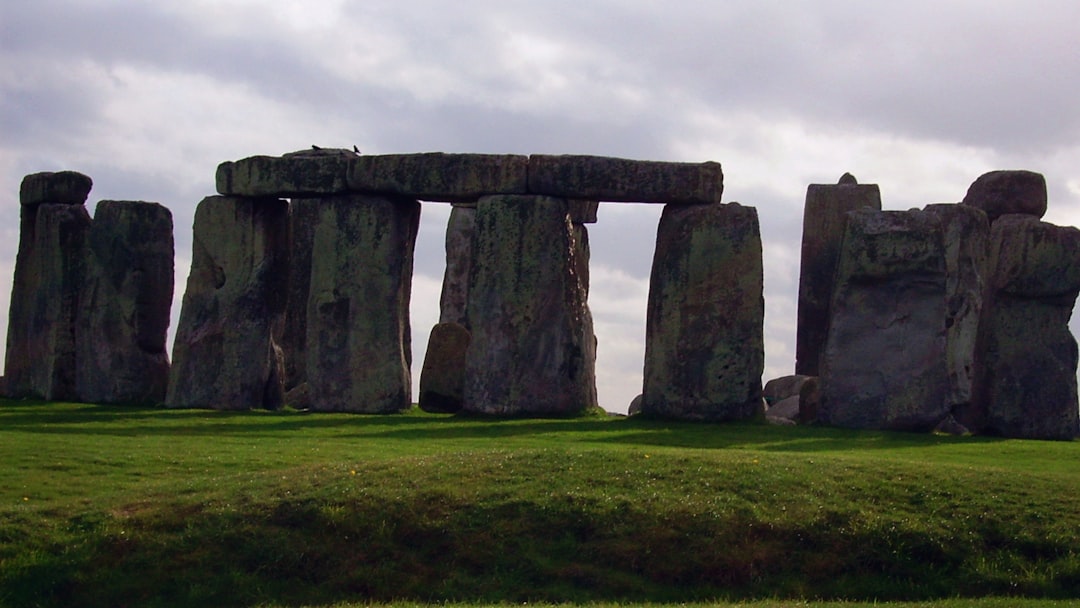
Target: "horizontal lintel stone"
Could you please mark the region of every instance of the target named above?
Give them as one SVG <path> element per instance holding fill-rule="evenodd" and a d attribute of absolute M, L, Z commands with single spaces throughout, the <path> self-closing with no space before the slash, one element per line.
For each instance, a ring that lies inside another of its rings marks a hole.
<path fill-rule="evenodd" d="M 45 203 L 82 205 L 86 201 L 92 186 L 91 178 L 83 174 L 73 171 L 62 171 L 58 172 L 43 172 L 26 175 L 20 185 L 20 203 L 24 206 L 31 206 Z"/>
<path fill-rule="evenodd" d="M 356 156 L 350 163 L 348 174 L 348 186 L 355 191 L 402 195 L 427 201 L 460 202 L 476 201 L 483 196 L 499 194 L 523 194 L 527 192 L 528 157 L 521 155 L 435 153 L 429 153 Z"/>
<path fill-rule="evenodd" d="M 322 149 L 290 153 L 279 157 L 265 156 L 255 156 L 235 161 L 224 162 L 218 166 L 216 176 L 216 188 L 219 194 L 230 196 L 259 197 L 300 197 L 343 193 L 350 190 L 347 181 L 348 165 L 357 155 L 351 151 L 335 149 Z"/>
<path fill-rule="evenodd" d="M 575 199 L 588 199 L 611 202 L 630 202 L 692 204 L 720 203 L 723 190 L 723 175 L 721 165 L 715 162 L 694 163 L 649 161 L 582 155 L 532 155 L 529 159 L 529 193 Z"/>

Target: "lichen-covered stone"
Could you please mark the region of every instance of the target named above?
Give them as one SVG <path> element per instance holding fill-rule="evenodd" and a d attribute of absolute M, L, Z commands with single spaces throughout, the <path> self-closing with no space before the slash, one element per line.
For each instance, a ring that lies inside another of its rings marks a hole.
<path fill-rule="evenodd" d="M 434 413 L 455 413 L 461 410 L 464 398 L 467 350 L 471 337 L 469 332 L 464 326 L 457 323 L 439 323 L 433 327 L 429 338 L 420 379 L 418 404 L 422 410 Z"/>
<path fill-rule="evenodd" d="M 80 305 L 87 254 L 87 239 L 92 221 L 81 203 L 22 205 L 19 249 L 15 265 L 8 321 L 5 374 L 9 396 L 39 398 L 49 400 L 77 400 L 76 383 L 76 318 Z"/>
<path fill-rule="evenodd" d="M 1040 218 L 1047 212 L 1047 188 L 1044 176 L 1035 172 L 1023 170 L 998 170 L 984 174 L 971 184 L 961 204 L 973 206 L 984 211 L 992 224 L 1001 216 L 1008 214 L 1025 214 Z"/>
<path fill-rule="evenodd" d="M 591 320 L 583 287 L 575 273 L 577 248 L 566 200 L 547 197 L 523 196 L 495 196 L 480 199 L 477 209 L 474 257 L 468 300 L 468 313 L 473 337 L 468 351 L 464 411 L 493 415 L 568 415 L 596 407 L 595 368 L 595 341 L 585 338 L 592 335 Z"/>
<path fill-rule="evenodd" d="M 411 341 L 409 315 L 414 246 L 419 223 L 420 205 L 417 201 L 369 195 L 351 195 L 323 199 L 313 236 L 310 292 L 307 309 L 307 378 L 310 394 L 310 408 L 314 410 L 368 413 L 391 413 L 407 409 L 411 403 Z"/>
<path fill-rule="evenodd" d="M 761 379 L 764 365 L 763 332 L 764 315 L 762 249 L 756 209 L 732 203 L 689 206 L 666 205 L 660 220 L 653 263 L 647 313 L 642 414 L 689 420 L 735 420 L 753 418 L 762 412 Z"/>
<path fill-rule="evenodd" d="M 459 202 L 474 201 L 484 195 L 525 193 L 527 189 L 528 157 L 515 155 L 425 153 L 419 154 L 363 155 L 355 157 L 349 165 L 348 184 L 353 191 L 401 195 L 428 201 Z"/>
<path fill-rule="evenodd" d="M 834 279 L 848 212 L 862 208 L 881 209 L 881 199 L 878 185 L 858 185 L 850 174 L 845 174 L 838 184 L 811 184 L 807 191 L 804 210 L 796 344 L 796 374 L 816 376 L 819 372 L 821 352 L 824 347 L 830 316 L 830 308 L 834 285 Z"/>
<path fill-rule="evenodd" d="M 285 200 L 212 196 L 204 199 L 197 207 L 194 220 L 192 261 L 174 343 L 173 360 L 166 402 L 167 407 L 190 407 L 234 410 L 281 407 L 283 396 L 282 354 L 273 336 L 283 323 L 288 271 L 288 206 Z"/>
<path fill-rule="evenodd" d="M 305 150 L 276 157 L 268 156 L 255 156 L 239 160 L 220 163 L 216 173 L 216 187 L 219 194 L 250 197 L 304 197 L 342 193 L 350 190 L 347 178 L 349 163 L 358 156 L 351 151 L 339 149 Z"/>
<path fill-rule="evenodd" d="M 971 381 L 973 372 L 975 344 L 982 304 L 987 265 L 989 226 L 985 213 L 971 206 L 952 204 L 928 205 L 924 210 L 938 217 L 943 231 L 946 272 L 946 360 L 949 383 L 949 392 L 947 400 L 955 415 L 963 416 L 962 412 L 971 403 Z"/>
<path fill-rule="evenodd" d="M 91 178 L 83 174 L 72 171 L 62 171 L 58 172 L 44 172 L 27 175 L 22 181 L 20 188 L 20 203 L 24 206 L 32 206 L 45 203 L 58 204 L 83 205 L 86 201 L 92 186 Z"/>
<path fill-rule="evenodd" d="M 77 318 L 77 393 L 81 401 L 96 403 L 161 404 L 165 399 L 169 373 L 166 340 L 174 287 L 173 217 L 167 208 L 155 203 L 128 201 L 100 201 L 88 235 L 89 253 Z"/>
<path fill-rule="evenodd" d="M 945 354 L 946 286 L 944 244 L 940 222 L 935 215 L 921 211 L 879 211 L 864 209 L 849 213 L 838 266 L 828 334 L 821 365 L 821 419 L 828 424 L 851 428 L 931 431 L 949 412 L 946 398 L 949 390 Z"/>
<path fill-rule="evenodd" d="M 467 310 L 469 279 L 473 261 L 473 236 L 475 232 L 476 208 L 455 205 L 451 211 L 446 230 L 445 243 L 446 263 L 440 298 L 440 323 L 457 323 L 469 328 Z"/>
<path fill-rule="evenodd" d="M 723 191 L 723 172 L 720 164 L 715 162 L 693 163 L 646 161 L 583 155 L 533 155 L 529 157 L 528 182 L 529 193 L 564 198 L 604 201 L 691 204 L 720 203 Z"/>
<path fill-rule="evenodd" d="M 308 300 L 310 293 L 313 242 L 315 227 L 319 217 L 321 198 L 294 198 L 289 204 L 289 274 L 287 284 L 285 319 L 280 341 L 280 345 L 284 355 L 285 387 L 288 391 L 306 382 L 307 360 L 306 356 Z"/>
<path fill-rule="evenodd" d="M 1024 215 L 1004 215 L 991 228 L 990 272 L 988 278 L 975 352 L 975 376 L 973 382 L 973 404 L 978 415 L 976 429 L 1011 437 L 1038 439 L 1071 439 L 1080 433 L 1080 408 L 1078 404 L 1076 374 L 1078 361 L 1077 344 L 1067 325 L 1080 289 L 1080 231 L 1073 227 L 1059 227 Z"/>

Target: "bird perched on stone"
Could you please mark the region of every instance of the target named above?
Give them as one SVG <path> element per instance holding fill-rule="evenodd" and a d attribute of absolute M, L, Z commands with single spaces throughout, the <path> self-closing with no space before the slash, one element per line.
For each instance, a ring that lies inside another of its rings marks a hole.
<path fill-rule="evenodd" d="M 360 152 L 357 146 L 354 143 L 353 147 L 353 151 L 354 153 L 359 155 L 360 153 Z"/>
<path fill-rule="evenodd" d="M 322 148 L 316 145 L 313 145 L 311 146 L 312 150 L 318 151 L 322 149 Z"/>

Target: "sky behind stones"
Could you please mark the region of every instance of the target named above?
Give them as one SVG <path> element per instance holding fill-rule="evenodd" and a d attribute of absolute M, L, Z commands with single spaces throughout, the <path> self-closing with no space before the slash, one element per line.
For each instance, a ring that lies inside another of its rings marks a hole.
<path fill-rule="evenodd" d="M 970 182 L 988 170 L 1023 168 L 1045 173 L 1049 190 L 1048 222 L 1080 225 L 1080 52 L 1080 4 L 1067 1 L 697 2 L 628 0 L 419 2 L 370 0 L 190 0 L 170 2 L 123 0 L 9 0 L 0 5 L 0 193 L 0 311 L 6 311 L 18 238 L 18 187 L 27 173 L 73 169 L 95 180 L 88 207 L 103 199 L 154 200 L 172 209 L 176 228 L 177 282 L 173 332 L 191 255 L 191 225 L 196 203 L 213 192 L 216 164 L 257 154 L 275 155 L 311 146 L 357 147 L 368 154 L 436 151 L 492 153 L 577 153 L 672 161 L 719 161 L 725 170 L 725 199 L 757 207 L 765 244 L 766 380 L 793 371 L 802 205 L 809 183 L 833 183 L 848 170 L 863 183 L 879 183 L 886 210 L 961 200 Z M 620 412 L 641 389 L 645 308 L 659 206 L 606 204 L 590 229 L 593 255 L 591 300 L 598 336 L 598 387 L 602 406 Z M 430 328 L 437 319 L 448 205 L 424 205 L 413 293 L 414 385 Z"/>

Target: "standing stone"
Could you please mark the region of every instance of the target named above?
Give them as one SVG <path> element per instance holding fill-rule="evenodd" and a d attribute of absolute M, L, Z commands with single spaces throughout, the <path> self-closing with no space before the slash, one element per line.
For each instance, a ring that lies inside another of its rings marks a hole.
<path fill-rule="evenodd" d="M 988 172 L 979 177 L 970 186 L 961 204 L 973 206 L 985 211 L 991 224 L 1004 214 L 1024 214 L 1042 218 L 1047 209 L 1047 188 L 1044 176 L 1035 172 L 1023 170 L 1004 170 Z"/>
<path fill-rule="evenodd" d="M 8 396 L 37 398 L 49 400 L 76 400 L 76 316 L 80 307 L 87 255 L 86 243 L 91 220 L 82 203 L 69 200 L 63 204 L 37 203 L 21 206 L 21 230 L 10 305 L 5 368 Z M 47 191 L 51 186 L 38 186 Z"/>
<path fill-rule="evenodd" d="M 819 373 L 821 353 L 824 347 L 828 327 L 835 275 L 848 212 L 863 208 L 882 209 L 878 185 L 858 185 L 850 174 L 845 173 L 837 185 L 812 184 L 808 187 L 804 209 L 798 308 L 796 356 L 796 374 L 813 376 Z"/>
<path fill-rule="evenodd" d="M 939 218 L 943 232 L 946 273 L 946 360 L 949 389 L 947 401 L 954 414 L 965 418 L 964 412 L 971 402 L 971 387 L 976 339 L 983 298 L 983 291 L 987 268 L 989 225 L 985 213 L 971 206 L 952 204 L 928 205 L 925 210 Z"/>
<path fill-rule="evenodd" d="M 173 217 L 167 208 L 155 203 L 128 201 L 100 201 L 89 234 L 89 255 L 85 283 L 77 317 L 77 391 L 81 402 L 159 404 L 165 399 L 169 373 L 166 340 L 174 287 Z"/>
<path fill-rule="evenodd" d="M 311 409 L 319 411 L 341 411 L 365 413 L 391 413 L 407 409 L 411 403 L 411 342 L 409 316 L 414 247 L 419 223 L 420 205 L 417 201 L 379 196 L 356 194 L 323 199 L 313 237 L 310 291 L 307 309 L 307 375 Z"/>
<path fill-rule="evenodd" d="M 280 342 L 284 357 L 285 389 L 289 391 L 305 383 L 307 378 L 306 344 L 307 340 L 307 309 L 310 292 L 313 240 L 322 198 L 296 198 L 291 201 L 289 208 L 289 272 L 286 299 L 285 319 Z"/>
<path fill-rule="evenodd" d="M 440 323 L 457 323 L 469 328 L 467 310 L 469 279 L 473 261 L 473 238 L 475 231 L 476 206 L 454 205 L 448 221 L 445 242 L 446 264 L 440 300 Z"/>
<path fill-rule="evenodd" d="M 1071 439 L 1080 433 L 1080 414 L 1077 395 L 1077 344 L 1067 325 L 1080 289 L 1080 229 L 1051 225 L 1031 216 L 1005 215 L 993 223 L 990 236 L 992 270 L 989 274 L 975 352 L 974 402 L 985 417 L 985 431 L 1006 436 L 1036 439 Z"/>
<path fill-rule="evenodd" d="M 591 338 L 591 319 L 584 290 L 575 272 L 577 247 L 565 199 L 511 195 L 480 198 L 477 209 L 474 257 L 468 300 L 472 339 L 467 355 L 464 411 L 495 415 L 570 415 L 596 407 L 595 368 L 595 343 Z"/>
<path fill-rule="evenodd" d="M 828 424 L 859 429 L 932 430 L 948 413 L 946 398 L 949 390 L 945 354 L 946 286 L 944 246 L 941 225 L 935 215 L 921 211 L 879 211 L 865 209 L 849 212 L 838 268 L 827 341 L 821 364 L 821 419 Z"/>
<path fill-rule="evenodd" d="M 212 196 L 204 199 L 197 208 L 194 221 L 192 261 L 175 339 L 166 406 L 240 410 L 252 408 L 276 408 L 282 406 L 283 390 L 281 352 L 273 337 L 283 321 L 288 263 L 288 206 L 285 200 Z"/>
<path fill-rule="evenodd" d="M 746 419 L 759 415 L 763 409 L 761 378 L 764 365 L 763 332 L 764 315 L 762 249 L 757 213 L 755 209 L 734 203 L 691 206 L 666 205 L 660 220 L 652 268 L 647 315 L 642 413 L 670 418 L 717 421 Z"/>
<path fill-rule="evenodd" d="M 425 411 L 435 413 L 455 413 L 461 410 L 464 398 L 467 349 L 471 338 L 469 331 L 463 326 L 457 323 L 439 323 L 433 327 L 429 339 L 420 379 L 419 407 Z"/>

